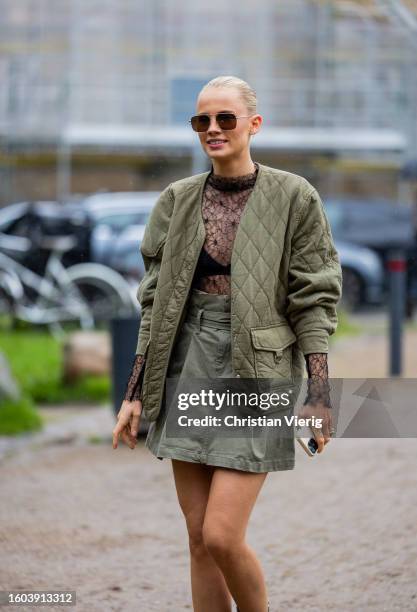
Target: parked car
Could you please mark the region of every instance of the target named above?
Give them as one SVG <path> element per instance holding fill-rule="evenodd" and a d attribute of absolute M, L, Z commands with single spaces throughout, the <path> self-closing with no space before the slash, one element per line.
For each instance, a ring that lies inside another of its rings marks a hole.
<path fill-rule="evenodd" d="M 388 293 L 388 285 L 387 262 L 392 249 L 403 249 L 407 262 L 407 311 L 409 316 L 417 299 L 417 229 L 414 224 L 412 207 L 385 200 L 379 200 L 335 199 L 325 200 L 325 207 L 335 240 L 342 240 L 363 247 L 370 248 L 378 254 L 384 269 L 384 293 Z"/>
<path fill-rule="evenodd" d="M 384 281 L 384 270 L 383 265 L 379 257 L 373 250 L 335 239 L 335 245 L 339 255 L 341 264 L 343 277 L 342 306 L 351 311 L 357 310 L 360 305 L 376 305 L 381 304 L 385 296 Z"/>
<path fill-rule="evenodd" d="M 143 227 L 139 226 L 133 226 L 126 229 L 121 235 L 110 256 L 109 265 L 120 271 L 121 273 L 140 281 L 145 271 L 142 257 L 140 251 L 140 246 L 143 235 Z"/>
<path fill-rule="evenodd" d="M 159 195 L 159 192 L 110 192 L 95 194 L 84 199 L 80 204 L 89 221 L 91 228 L 90 244 L 91 256 L 94 261 L 113 266 L 117 262 L 121 261 L 120 256 L 114 256 L 118 249 L 122 248 L 125 240 L 132 240 L 131 236 L 135 237 L 136 243 L 139 247 L 149 215 Z M 115 267 L 118 271 L 123 272 L 121 268 Z"/>

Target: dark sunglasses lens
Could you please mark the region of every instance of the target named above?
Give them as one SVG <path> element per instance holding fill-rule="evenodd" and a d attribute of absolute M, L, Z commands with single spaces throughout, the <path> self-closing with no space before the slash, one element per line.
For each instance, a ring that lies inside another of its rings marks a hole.
<path fill-rule="evenodd" d="M 220 128 L 226 130 L 231 130 L 236 128 L 237 121 L 235 115 L 231 113 L 219 113 L 217 116 L 217 121 Z"/>
<path fill-rule="evenodd" d="M 220 128 L 226 130 L 231 130 L 236 128 L 237 120 L 235 115 L 231 113 L 218 113 L 216 117 L 217 122 Z M 194 131 L 199 132 L 204 132 L 208 130 L 210 125 L 210 117 L 207 115 L 196 115 L 191 118 L 191 124 Z"/>
<path fill-rule="evenodd" d="M 191 124 L 194 131 L 198 132 L 202 132 L 206 131 L 209 127 L 210 123 L 210 119 L 208 115 L 196 115 L 198 116 L 193 116 L 191 119 Z"/>

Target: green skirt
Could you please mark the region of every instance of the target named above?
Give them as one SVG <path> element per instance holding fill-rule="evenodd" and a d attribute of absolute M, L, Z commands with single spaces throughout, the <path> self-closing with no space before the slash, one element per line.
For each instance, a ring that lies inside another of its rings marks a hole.
<path fill-rule="evenodd" d="M 163 401 L 157 420 L 150 423 L 145 444 L 158 459 L 168 458 L 258 473 L 293 469 L 295 464 L 294 437 L 277 435 L 276 428 L 263 428 L 260 435 L 258 430 L 254 435 L 249 434 L 244 437 L 230 437 L 211 435 L 172 437 L 166 435 L 167 409 L 168 402 Z M 172 351 L 166 378 L 235 378 L 231 361 L 231 340 L 230 297 L 226 295 L 208 294 L 192 288 L 184 321 Z"/>

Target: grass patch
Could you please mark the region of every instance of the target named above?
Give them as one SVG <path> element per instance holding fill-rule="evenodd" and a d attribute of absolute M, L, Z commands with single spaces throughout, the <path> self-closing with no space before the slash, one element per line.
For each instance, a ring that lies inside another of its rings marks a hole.
<path fill-rule="evenodd" d="M 334 335 L 329 337 L 329 342 L 333 342 L 339 338 L 359 335 L 362 331 L 361 326 L 353 323 L 349 314 L 345 309 L 339 307 L 338 312 L 338 324 L 337 329 Z"/>
<path fill-rule="evenodd" d="M 75 402 L 81 403 L 85 402 L 102 403 L 109 401 L 110 389 L 110 384 L 109 377 L 105 376 L 94 376 L 86 375 L 70 385 L 64 385 L 58 380 L 41 380 L 35 381 L 31 388 L 32 397 L 39 403 L 56 403 Z"/>
<path fill-rule="evenodd" d="M 0 435 L 11 436 L 23 433 L 38 431 L 42 429 L 43 425 L 43 420 L 41 416 L 37 411 L 30 398 L 23 397 L 19 400 L 2 400 L 0 404 Z"/>
<path fill-rule="evenodd" d="M 408 330 L 413 331 L 417 330 L 417 319 L 414 319 L 410 320 L 406 320 L 405 325 L 405 329 Z"/>
<path fill-rule="evenodd" d="M 92 444 L 96 444 L 98 445 L 104 443 L 102 442 L 107 442 L 104 438 L 104 437 L 96 435 L 92 435 L 88 437 L 88 442 Z"/>
<path fill-rule="evenodd" d="M 44 330 L 16 330 L 10 331 L 0 330 L 0 344 L 9 362 L 12 372 L 24 394 L 32 398 L 35 402 L 48 403 L 83 402 L 105 402 L 109 401 L 111 390 L 110 376 L 97 376 L 87 375 L 70 385 L 64 385 L 62 381 L 63 364 L 62 360 L 63 350 L 63 341 L 56 339 Z"/>

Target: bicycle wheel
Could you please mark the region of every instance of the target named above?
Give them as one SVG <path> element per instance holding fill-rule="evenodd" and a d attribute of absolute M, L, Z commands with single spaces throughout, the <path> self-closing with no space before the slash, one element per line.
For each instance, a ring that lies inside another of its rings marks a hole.
<path fill-rule="evenodd" d="M 89 309 L 95 328 L 107 327 L 110 319 L 117 317 L 131 317 L 138 313 L 138 306 L 133 299 L 131 288 L 121 275 L 110 268 L 99 264 L 78 264 L 67 269 L 67 273 L 70 280 L 70 290 L 73 296 L 78 296 Z"/>

